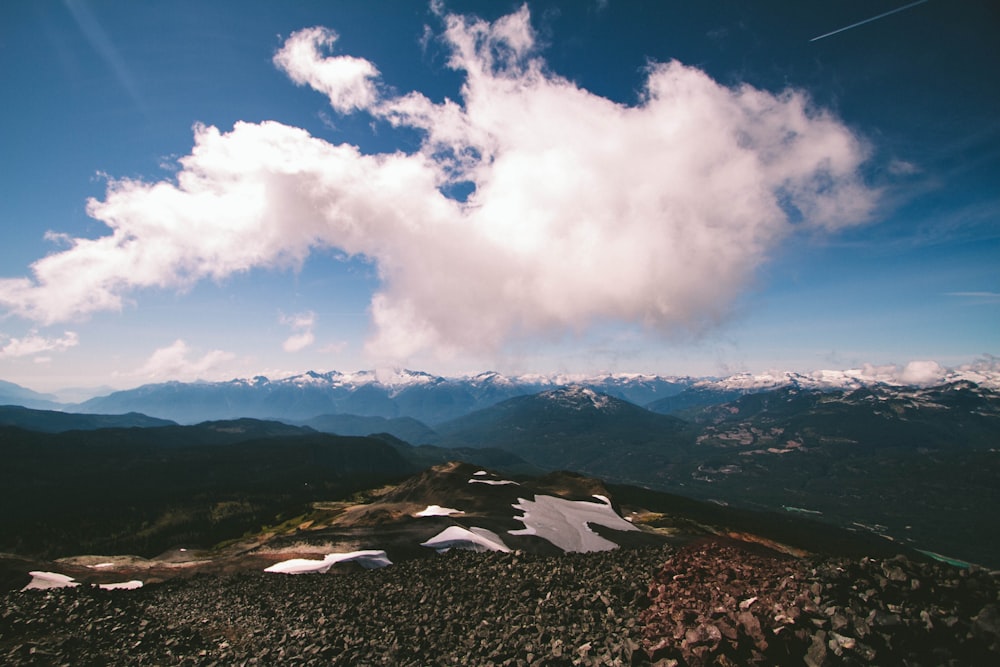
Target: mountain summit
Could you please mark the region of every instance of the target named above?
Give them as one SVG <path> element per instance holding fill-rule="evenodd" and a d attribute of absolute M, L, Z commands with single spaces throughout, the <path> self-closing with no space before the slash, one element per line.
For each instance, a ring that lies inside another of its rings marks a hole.
<path fill-rule="evenodd" d="M 574 386 L 511 399 L 437 427 L 443 445 L 477 447 L 496 446 L 515 453 L 529 462 L 546 469 L 568 469 L 623 480 L 631 479 L 634 471 L 648 465 L 660 470 L 676 448 L 684 448 L 689 441 L 687 424 L 672 416 L 656 414 L 626 401 L 582 387 Z"/>

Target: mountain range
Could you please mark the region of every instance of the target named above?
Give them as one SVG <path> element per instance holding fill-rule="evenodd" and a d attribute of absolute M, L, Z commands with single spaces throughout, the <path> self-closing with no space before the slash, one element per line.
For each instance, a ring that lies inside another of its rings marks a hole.
<path fill-rule="evenodd" d="M 150 384 L 89 399 L 83 403 L 62 405 L 63 409 L 79 412 L 114 414 L 136 412 L 184 423 L 251 416 L 260 418 L 303 421 L 323 415 L 340 414 L 391 419 L 409 417 L 432 426 L 512 398 L 570 386 L 580 386 L 666 414 L 683 409 L 718 404 L 743 395 L 787 387 L 825 391 L 848 390 L 877 386 L 901 389 L 911 385 L 891 375 L 853 371 L 820 371 L 810 374 L 791 373 L 739 374 L 720 379 L 633 374 L 507 376 L 493 372 L 461 377 L 444 377 L 417 371 L 399 370 L 392 371 L 330 372 L 310 372 L 274 380 L 262 376 L 218 382 L 168 383 Z M 931 385 L 968 381 L 987 388 L 1000 389 L 1000 370 L 949 370 Z M 28 407 L 53 408 L 53 403 Z M 44 400 L 40 394 L 31 397 L 32 401 Z"/>
<path fill-rule="evenodd" d="M 448 378 L 415 371 L 402 370 L 390 372 L 365 371 L 349 374 L 334 371 L 325 373 L 310 372 L 278 380 L 271 380 L 262 376 L 223 382 L 165 383 L 147 385 L 94 398 L 66 408 L 82 412 L 115 414 L 134 411 L 183 423 L 253 416 L 262 418 L 305 421 L 322 415 L 339 414 L 390 419 L 408 417 L 432 425 L 453 419 L 513 397 L 536 393 L 573 383 L 581 384 L 637 404 L 643 404 L 681 392 L 691 384 L 691 379 L 636 375 L 607 375 L 590 377 L 532 376 L 507 377 L 493 372 L 466 377 Z"/>
<path fill-rule="evenodd" d="M 164 383 L 98 397 L 74 408 L 106 416 L 0 411 L 0 422 L 31 431 L 67 431 L 66 439 L 87 440 L 79 429 L 101 429 L 100 442 L 142 442 L 182 443 L 188 448 L 250 440 L 336 436 L 368 436 L 403 456 L 409 471 L 459 458 L 521 474 L 568 469 L 607 480 L 676 493 L 721 504 L 808 516 L 854 530 L 867 531 L 972 562 L 999 565 L 1000 541 L 993 520 L 1000 469 L 1000 375 L 984 371 L 951 373 L 943 385 L 912 386 L 884 377 L 848 372 L 803 374 L 738 375 L 720 380 L 631 375 L 584 377 L 503 376 L 493 372 L 465 378 L 444 378 L 420 372 L 402 371 L 391 373 L 310 373 L 274 381 L 262 377 L 218 383 Z M 183 424 L 197 416 L 208 418 L 197 427 L 155 421 L 174 418 Z M 247 420 L 244 415 L 275 416 L 271 421 Z"/>
<path fill-rule="evenodd" d="M 0 380 L 0 405 L 15 405 L 38 409 L 54 409 L 62 407 L 55 395 L 49 394 L 42 394 L 10 382 Z"/>

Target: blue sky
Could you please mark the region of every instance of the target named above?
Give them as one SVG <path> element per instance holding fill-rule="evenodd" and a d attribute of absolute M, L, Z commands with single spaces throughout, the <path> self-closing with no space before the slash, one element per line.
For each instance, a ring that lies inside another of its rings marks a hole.
<path fill-rule="evenodd" d="M 0 75 L 4 84 L 0 145 L 4 168 L 0 221 L 0 378 L 40 390 L 103 385 L 126 387 L 154 381 L 401 366 L 442 373 L 615 371 L 715 375 L 745 370 L 843 368 L 933 360 L 952 367 L 1000 354 L 1000 166 L 999 8 L 990 0 L 930 1 L 812 42 L 816 37 L 902 6 L 892 2 L 445 2 L 68 2 L 16 0 L 0 4 Z"/>

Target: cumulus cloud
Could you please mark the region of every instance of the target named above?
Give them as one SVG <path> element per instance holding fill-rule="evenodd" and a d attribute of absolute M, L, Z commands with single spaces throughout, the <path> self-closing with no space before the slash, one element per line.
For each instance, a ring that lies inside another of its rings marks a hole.
<path fill-rule="evenodd" d="M 375 102 L 377 95 L 374 82 L 378 75 L 378 69 L 367 60 L 349 56 L 325 57 L 324 52 L 331 50 L 338 37 L 335 31 L 320 26 L 295 32 L 274 57 L 275 64 L 289 75 L 294 82 L 300 85 L 307 85 L 327 95 L 333 108 L 340 112 L 345 113 L 368 107 Z"/>
<path fill-rule="evenodd" d="M 283 342 L 283 349 L 288 352 L 298 352 L 312 345 L 315 341 L 313 330 L 315 322 L 315 313 L 311 311 L 290 316 L 282 315 L 280 319 L 281 323 L 291 327 L 293 331 L 292 335 Z"/>
<path fill-rule="evenodd" d="M 919 385 L 930 385 L 939 382 L 945 377 L 947 370 L 935 361 L 931 360 L 916 360 L 907 363 L 899 375 L 899 379 L 906 384 Z"/>
<path fill-rule="evenodd" d="M 843 371 L 843 373 L 870 383 L 878 382 L 893 385 L 933 386 L 947 382 L 962 381 L 969 381 L 986 386 L 996 387 L 1000 375 L 1000 360 L 993 356 L 987 355 L 970 363 L 950 368 L 943 366 L 935 360 L 912 360 L 903 365 L 889 364 L 883 365 L 865 364 L 859 368 Z M 826 370 L 811 374 L 815 377 L 820 377 Z"/>
<path fill-rule="evenodd" d="M 192 355 L 192 351 L 184 340 L 178 339 L 169 346 L 157 349 L 143 365 L 133 375 L 154 379 L 159 378 L 167 378 L 179 380 L 191 380 L 204 379 L 221 370 L 221 366 L 236 357 L 231 353 L 220 350 L 210 351 L 199 357 Z"/>
<path fill-rule="evenodd" d="M 104 200 L 90 200 L 88 214 L 107 225 L 111 233 L 95 239 L 72 239 L 70 247 L 32 264 L 33 277 L 0 280 L 0 303 L 16 315 L 48 323 L 121 308 L 126 295 L 145 286 L 182 289 L 203 278 L 220 278 L 257 267 L 278 268 L 298 265 L 316 248 L 367 257 L 376 265 L 382 284 L 369 305 L 374 329 L 367 350 L 382 359 L 403 359 L 417 352 L 488 352 L 525 337 L 583 331 L 608 319 L 672 335 L 698 333 L 719 323 L 772 250 L 797 227 L 831 231 L 865 221 L 878 195 L 858 178 L 866 147 L 847 127 L 795 89 L 774 93 L 747 86 L 725 87 L 698 69 L 675 62 L 649 64 L 642 100 L 630 106 L 598 96 L 549 71 L 538 53 L 527 7 L 496 21 L 446 14 L 443 37 L 451 50 L 449 65 L 466 76 L 460 99 L 435 103 L 418 91 L 398 96 L 381 92 L 376 65 L 362 59 L 328 54 L 337 34 L 320 27 L 294 33 L 274 59 L 293 81 L 321 91 L 339 113 L 358 112 L 424 133 L 423 145 L 413 153 L 365 154 L 352 145 L 334 145 L 278 122 L 238 123 L 228 132 L 197 125 L 191 154 L 180 159 L 175 181 L 110 180 Z M 464 202 L 445 196 L 456 184 L 473 191 Z"/>
<path fill-rule="evenodd" d="M 62 352 L 79 344 L 79 338 L 75 332 L 67 331 L 60 337 L 52 338 L 39 335 L 37 331 L 31 331 L 28 335 L 21 338 L 0 336 L 0 341 L 4 342 L 0 350 L 0 359 L 29 356 L 51 351 Z"/>

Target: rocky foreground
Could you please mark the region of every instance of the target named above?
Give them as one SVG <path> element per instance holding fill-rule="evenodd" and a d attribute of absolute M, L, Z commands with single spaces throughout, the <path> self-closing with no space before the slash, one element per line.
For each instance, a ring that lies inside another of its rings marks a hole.
<path fill-rule="evenodd" d="M 8 665 L 449 665 L 711 665 L 786 664 L 975 665 L 1000 664 L 1000 602 L 996 578 L 988 572 L 906 560 L 793 559 L 731 541 L 706 540 L 678 549 L 666 547 L 547 557 L 519 554 L 453 552 L 437 558 L 409 561 L 372 571 L 341 570 L 319 575 L 245 574 L 177 580 L 132 591 L 104 591 L 89 587 L 8 593 L 0 601 L 0 663 Z"/>

